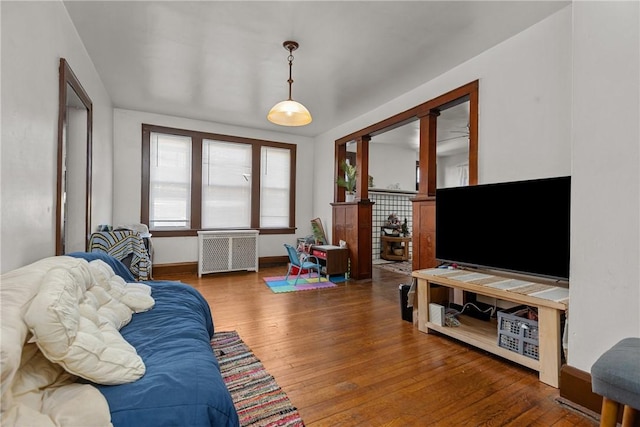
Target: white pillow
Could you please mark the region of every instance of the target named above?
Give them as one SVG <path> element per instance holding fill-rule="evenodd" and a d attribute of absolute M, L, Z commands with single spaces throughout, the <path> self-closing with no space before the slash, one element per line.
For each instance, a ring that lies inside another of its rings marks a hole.
<path fill-rule="evenodd" d="M 131 382 L 140 378 L 145 372 L 144 363 L 130 344 L 126 342 L 113 324 L 119 321 L 113 310 L 109 311 L 109 321 L 105 321 L 105 315 L 100 313 L 100 308 L 107 307 L 114 301 L 106 292 L 85 292 L 88 287 L 91 291 L 92 279 L 87 262 L 71 268 L 51 268 L 44 277 L 38 293 L 31 303 L 25 315 L 25 321 L 33 334 L 33 339 L 47 359 L 64 367 L 68 372 L 99 384 L 113 385 Z"/>

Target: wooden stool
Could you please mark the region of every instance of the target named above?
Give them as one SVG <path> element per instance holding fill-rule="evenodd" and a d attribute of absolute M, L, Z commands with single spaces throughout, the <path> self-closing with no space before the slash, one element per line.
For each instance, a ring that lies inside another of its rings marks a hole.
<path fill-rule="evenodd" d="M 640 426 L 640 417 L 637 412 L 640 407 L 640 338 L 625 338 L 616 344 L 602 355 L 594 364 L 591 369 L 592 383 L 592 391 L 604 397 L 603 398 L 600 426 L 617 426 L 618 413 L 620 405 L 624 405 L 622 423 L 623 427 Z"/>

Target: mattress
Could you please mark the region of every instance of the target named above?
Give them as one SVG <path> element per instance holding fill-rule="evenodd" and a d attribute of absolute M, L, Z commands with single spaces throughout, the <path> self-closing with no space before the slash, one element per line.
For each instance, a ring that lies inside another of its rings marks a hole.
<path fill-rule="evenodd" d="M 120 330 L 123 337 L 136 349 L 146 366 L 146 374 L 135 382 L 114 386 L 95 385 L 107 399 L 114 427 L 139 426 L 239 426 L 238 417 L 230 395 L 224 383 L 210 343 L 214 330 L 213 321 L 208 304 L 197 290 L 187 285 L 172 281 L 144 281 L 151 286 L 155 305 L 150 311 L 134 314 L 131 322 Z M 90 260 L 101 259 L 111 265 L 115 272 L 127 281 L 133 281 L 133 277 L 119 261 L 103 253 L 74 253 L 70 255 Z"/>

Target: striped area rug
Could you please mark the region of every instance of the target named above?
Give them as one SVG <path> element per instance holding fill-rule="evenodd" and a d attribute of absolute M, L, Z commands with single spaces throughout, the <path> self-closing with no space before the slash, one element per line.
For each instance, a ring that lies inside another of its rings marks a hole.
<path fill-rule="evenodd" d="M 241 426 L 262 427 L 283 426 L 281 427 L 297 426 L 302 427 L 304 424 L 297 410 L 291 403 L 286 394 L 278 385 L 275 380 L 268 372 L 235 331 L 215 333 L 211 344 L 220 366 L 221 373 L 226 385 L 230 392 L 239 416 Z"/>

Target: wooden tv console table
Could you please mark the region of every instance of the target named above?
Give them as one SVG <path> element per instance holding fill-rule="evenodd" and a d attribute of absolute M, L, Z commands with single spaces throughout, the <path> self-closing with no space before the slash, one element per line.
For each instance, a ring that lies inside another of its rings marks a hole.
<path fill-rule="evenodd" d="M 421 332 L 428 333 L 432 330 L 459 340 L 532 369 L 538 371 L 540 381 L 558 389 L 561 364 L 561 316 L 568 308 L 568 289 L 529 281 L 525 279 L 515 279 L 465 270 L 428 269 L 413 271 L 412 276 L 417 279 L 418 328 Z M 539 361 L 502 347 L 498 346 L 498 328 L 496 319 L 485 321 L 462 315 L 458 319 L 461 324 L 457 327 L 441 326 L 429 320 L 429 302 L 443 304 L 442 300 L 437 301 L 435 288 L 444 287 L 466 291 L 502 300 L 538 308 Z"/>

